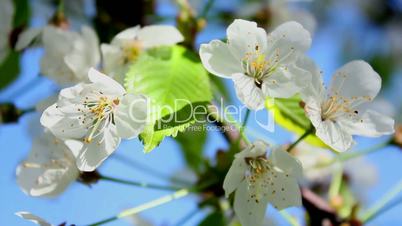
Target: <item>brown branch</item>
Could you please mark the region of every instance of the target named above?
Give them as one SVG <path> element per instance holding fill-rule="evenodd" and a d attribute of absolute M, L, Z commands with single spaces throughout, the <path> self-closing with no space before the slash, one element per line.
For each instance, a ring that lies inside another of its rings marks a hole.
<path fill-rule="evenodd" d="M 302 198 L 302 204 L 309 216 L 311 226 L 334 226 L 341 225 L 344 221 L 339 217 L 334 209 L 323 199 L 307 188 L 301 188 Z"/>

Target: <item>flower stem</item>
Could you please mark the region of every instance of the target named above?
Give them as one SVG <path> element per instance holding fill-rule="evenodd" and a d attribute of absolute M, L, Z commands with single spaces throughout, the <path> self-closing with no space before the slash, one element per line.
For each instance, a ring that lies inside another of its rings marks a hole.
<path fill-rule="evenodd" d="M 124 211 L 117 215 L 117 218 L 121 218 L 129 216 L 146 210 L 159 206 L 174 200 L 179 199 L 188 195 L 191 192 L 187 189 L 182 189 L 177 191 L 172 194 L 159 198 L 143 204 L 133 208 L 128 209 Z"/>
<path fill-rule="evenodd" d="M 164 179 L 164 180 L 169 179 L 174 183 L 179 184 L 185 186 L 191 186 L 192 182 L 188 181 L 178 178 L 173 178 L 168 174 L 160 172 L 148 166 L 147 165 L 135 160 L 131 158 L 127 158 L 127 157 L 118 153 L 116 153 L 111 157 L 123 164 L 146 173 L 151 176 L 153 176 L 157 178 Z"/>
<path fill-rule="evenodd" d="M 208 0 L 204 6 L 204 7 L 199 17 L 200 18 L 206 18 L 208 14 L 208 13 L 212 7 L 213 6 L 214 0 Z"/>
<path fill-rule="evenodd" d="M 304 132 L 305 133 L 301 135 L 298 140 L 297 140 L 293 143 L 287 148 L 287 152 L 290 152 L 295 146 L 309 135 L 314 131 L 314 127 L 312 125 L 309 129 Z"/>
<path fill-rule="evenodd" d="M 294 218 L 296 217 L 291 216 L 287 211 L 283 210 L 281 211 L 279 211 L 279 212 L 286 221 L 288 221 L 289 224 L 293 226 L 300 226 L 299 222 Z"/>
<path fill-rule="evenodd" d="M 381 143 L 368 148 L 360 151 L 349 152 L 340 154 L 338 160 L 343 162 L 344 161 L 345 161 L 371 153 L 379 150 L 385 147 L 389 144 L 389 141 L 386 142 L 382 143 Z"/>
<path fill-rule="evenodd" d="M 57 9 L 57 13 L 62 14 L 64 13 L 64 0 L 59 0 L 58 3 Z"/>
<path fill-rule="evenodd" d="M 248 119 L 250 116 L 250 109 L 247 108 L 246 115 L 247 116 L 244 116 L 243 124 L 241 125 L 240 130 L 240 135 L 243 136 L 244 136 L 244 131 L 246 127 Z"/>
<path fill-rule="evenodd" d="M 179 199 L 188 195 L 191 193 L 195 193 L 199 192 L 217 182 L 216 179 L 212 179 L 212 180 L 202 184 L 188 188 L 184 188 L 176 191 L 172 194 L 167 195 L 157 199 L 151 201 L 132 208 L 125 210 L 121 212 L 115 216 L 102 220 L 92 224 L 87 225 L 89 226 L 95 226 L 102 225 L 109 222 L 122 218 L 130 216 L 155 207 L 162 205 L 171 201 Z"/>
<path fill-rule="evenodd" d="M 366 223 L 371 220 L 375 218 L 379 213 L 383 212 L 384 208 L 387 208 L 387 205 L 402 192 L 402 179 L 398 184 L 387 193 L 378 201 L 370 208 L 364 213 L 362 215 L 361 219 L 363 223 Z"/>
<path fill-rule="evenodd" d="M 246 144 L 250 144 L 250 142 L 244 132 L 245 129 L 247 124 L 248 119 L 250 114 L 250 110 L 248 108 L 246 111 L 246 114 L 241 125 L 239 129 L 239 136 L 235 142 L 235 146 L 240 147 L 242 139 L 243 139 Z"/>
<path fill-rule="evenodd" d="M 321 164 L 316 167 L 320 168 L 323 168 L 331 165 L 337 162 L 343 162 L 356 158 L 375 152 L 389 145 L 389 141 L 382 143 L 374 145 L 374 146 L 358 151 L 349 152 L 340 154 L 339 156 L 335 158 L 330 161 L 326 162 L 325 164 Z"/>
<path fill-rule="evenodd" d="M 117 215 L 100 221 L 92 224 L 87 225 L 90 226 L 98 226 L 118 219 L 130 216 L 155 207 L 165 204 L 171 201 L 179 199 L 186 196 L 191 193 L 189 189 L 182 189 L 173 193 L 151 201 L 132 208 L 125 210 L 121 212 Z"/>
<path fill-rule="evenodd" d="M 100 179 L 102 180 L 109 181 L 122 184 L 131 185 L 139 187 L 154 189 L 165 190 L 176 190 L 180 189 L 180 188 L 172 186 L 168 186 L 158 185 L 141 182 L 132 181 L 121 179 L 111 177 L 102 175 L 100 175 Z"/>
<path fill-rule="evenodd" d="M 248 108 L 244 119 L 242 124 L 241 124 L 234 119 L 230 113 L 229 115 L 225 108 L 224 113 L 224 117 L 222 117 L 222 121 L 223 120 L 228 124 L 233 124 L 239 131 L 240 136 L 245 142 L 249 144 L 250 142 L 247 137 L 245 133 L 246 125 L 249 117 L 250 111 Z M 229 121 L 225 120 L 227 117 Z M 239 142 L 240 144 L 240 139 Z"/>

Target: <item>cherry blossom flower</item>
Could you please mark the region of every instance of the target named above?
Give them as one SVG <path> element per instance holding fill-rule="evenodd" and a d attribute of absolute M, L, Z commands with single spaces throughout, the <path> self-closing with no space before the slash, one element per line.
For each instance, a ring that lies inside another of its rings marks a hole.
<path fill-rule="evenodd" d="M 18 184 L 25 193 L 32 196 L 55 196 L 63 192 L 71 182 L 77 179 L 79 175 L 79 171 L 75 163 L 75 159 L 68 147 L 60 140 L 54 137 L 51 133 L 47 132 L 34 141 L 31 152 L 27 159 L 25 160 L 18 166 L 16 171 Z"/>
<path fill-rule="evenodd" d="M 63 29 L 50 25 L 42 28 L 34 28 L 24 31 L 20 36 L 16 45 L 16 49 L 23 49 L 30 45 L 34 40 L 39 39 L 45 50 L 44 55 L 41 60 L 41 73 L 46 76 L 54 80 L 59 84 L 63 86 L 85 81 L 86 82 L 88 70 L 92 67 L 96 67 L 100 62 L 99 41 L 95 32 L 92 28 L 83 26 L 80 33 Z"/>
<path fill-rule="evenodd" d="M 387 116 L 367 108 L 367 103 L 371 102 L 377 95 L 381 87 L 381 78 L 372 68 L 369 64 L 360 60 L 353 61 L 348 63 L 336 71 L 333 76 L 330 88 L 326 91 L 318 68 L 310 60 L 304 60 L 303 65 L 310 70 L 313 76 L 311 85 L 302 92 L 302 97 L 305 103 L 305 111 L 307 116 L 311 121 L 316 130 L 316 134 L 322 141 L 335 150 L 342 152 L 350 149 L 355 144 L 352 135 L 357 135 L 371 137 L 377 137 L 383 135 L 392 134 L 394 131 L 394 120 Z"/>
<path fill-rule="evenodd" d="M 267 144 L 261 141 L 256 142 L 237 154 L 225 178 L 223 186 L 226 196 L 228 196 L 235 191 L 234 208 L 235 212 L 243 226 L 257 226 L 262 224 L 265 215 L 267 204 L 270 203 L 276 208 L 280 210 L 292 206 L 301 206 L 301 195 L 297 180 L 302 176 L 302 168 L 298 161 L 282 149 L 273 150 L 267 157 Z"/>
<path fill-rule="evenodd" d="M 200 57 L 205 68 L 212 74 L 225 78 L 231 78 L 234 82 L 238 98 L 249 108 L 257 110 L 263 108 L 266 97 L 279 97 L 284 98 L 292 96 L 301 90 L 310 81 L 310 74 L 306 71 L 296 65 L 297 59 L 304 56 L 303 53 L 310 47 L 311 39 L 309 32 L 296 22 L 287 22 L 278 27 L 267 36 L 264 29 L 257 27 L 257 23 L 236 19 L 227 29 L 228 42 L 225 43 L 219 40 L 214 40 L 207 44 L 202 44 L 200 48 Z"/>
<path fill-rule="evenodd" d="M 153 25 L 140 28 L 140 26 L 129 28 L 121 32 L 114 37 L 110 44 L 101 44 L 101 50 L 104 62 L 103 63 L 104 71 L 119 82 L 123 82 L 124 78 L 129 66 L 136 60 L 141 52 L 147 49 L 155 47 L 173 45 L 184 40 L 182 35 L 175 27 L 166 25 Z"/>
<path fill-rule="evenodd" d="M 116 150 L 122 138 L 130 139 L 136 137 L 142 131 L 145 126 L 147 115 L 147 98 L 141 95 L 127 94 L 124 88 L 118 83 L 109 77 L 99 72 L 94 69 L 90 69 L 88 76 L 91 83 L 82 83 L 72 87 L 61 90 L 58 101 L 43 112 L 41 119 L 41 124 L 47 128 L 57 137 L 64 140 L 66 145 L 71 149 L 76 159 L 78 168 L 82 171 L 93 171 L 111 154 Z"/>

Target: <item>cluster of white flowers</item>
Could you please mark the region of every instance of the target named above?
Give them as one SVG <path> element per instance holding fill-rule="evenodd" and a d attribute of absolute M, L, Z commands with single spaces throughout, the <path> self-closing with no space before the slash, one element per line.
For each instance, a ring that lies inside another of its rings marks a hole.
<path fill-rule="evenodd" d="M 320 71 L 311 59 L 304 54 L 311 45 L 311 37 L 309 33 L 303 26 L 296 22 L 287 22 L 274 29 L 268 36 L 263 28 L 258 28 L 256 23 L 243 20 L 236 20 L 227 28 L 227 43 L 217 40 L 201 45 L 199 53 L 204 67 L 211 73 L 217 76 L 232 79 L 239 99 L 249 108 L 256 110 L 262 109 L 267 98 L 288 98 L 298 93 L 302 98 L 306 115 L 310 120 L 317 136 L 332 149 L 342 152 L 350 149 L 354 143 L 352 135 L 359 135 L 373 137 L 394 133 L 394 120 L 384 115 L 367 108 L 366 103 L 372 101 L 381 89 L 381 78 L 365 61 L 352 61 L 336 71 L 329 90 L 325 90 Z M 262 225 L 267 203 L 271 203 L 279 209 L 300 205 L 300 192 L 296 181 L 303 169 L 294 158 L 282 150 L 275 150 L 267 159 L 266 154 L 266 145 L 261 142 L 257 142 L 238 153 L 225 179 L 224 188 L 227 196 L 236 190 L 234 205 L 234 209 L 242 224 L 246 226 Z"/>
<path fill-rule="evenodd" d="M 207 44 L 202 44 L 200 48 L 200 55 L 202 62 L 207 70 L 211 73 L 224 78 L 231 78 L 234 82 L 237 94 L 240 100 L 248 107 L 255 110 L 262 109 L 267 97 L 277 97 L 286 98 L 292 96 L 307 86 L 311 79 L 311 74 L 297 65 L 298 60 L 304 58 L 304 52 L 309 49 L 311 42 L 311 38 L 309 32 L 296 22 L 288 22 L 283 24 L 267 35 L 264 29 L 257 27 L 256 23 L 238 19 L 233 22 L 227 29 L 228 42 L 225 43 L 219 40 L 214 40 Z"/>
<path fill-rule="evenodd" d="M 127 29 L 116 36 L 110 45 L 106 44 L 99 45 L 98 38 L 92 28 L 83 27 L 81 33 L 60 28 L 53 25 L 49 25 L 42 28 L 34 28 L 24 31 L 19 37 L 16 48 L 21 50 L 33 44 L 43 45 L 45 51 L 41 61 L 41 73 L 58 83 L 62 87 L 74 85 L 61 90 L 56 103 L 44 108 L 40 121 L 45 128 L 45 133 L 34 141 L 31 153 L 17 168 L 17 179 L 20 186 L 25 193 L 32 196 L 55 196 L 63 192 L 69 184 L 79 177 L 81 171 L 93 171 L 110 155 L 117 149 L 122 138 L 129 139 L 137 137 L 142 131 L 146 124 L 148 117 L 148 98 L 139 94 L 127 93 L 121 84 L 128 66 L 133 63 L 142 51 L 148 48 L 159 46 L 172 45 L 183 40 L 183 37 L 177 29 L 171 26 L 148 26 L 140 29 L 139 26 Z M 101 62 L 101 52 L 103 61 L 102 70 L 108 72 L 110 76 L 104 74 L 95 69 Z M 112 77 L 116 78 L 120 82 L 115 81 Z"/>
<path fill-rule="evenodd" d="M 93 171 L 117 149 L 122 139 L 136 138 L 143 130 L 148 120 L 148 99 L 144 95 L 128 93 L 122 85 L 129 66 L 138 59 L 140 54 L 150 48 L 175 44 L 184 40 L 178 29 L 171 26 L 155 25 L 142 28 L 138 26 L 122 31 L 108 44 L 99 45 L 98 37 L 91 28 L 83 27 L 80 33 L 49 25 L 43 28 L 30 30 L 23 33 L 17 43 L 17 49 L 23 49 L 39 38 L 45 50 L 41 63 L 41 73 L 56 81 L 60 86 L 74 85 L 60 91 L 57 102 L 45 109 L 40 120 L 46 132 L 34 142 L 31 155 L 17 167 L 18 182 L 25 193 L 34 196 L 54 196 L 64 191 L 68 185 L 79 177 L 81 171 Z M 354 143 L 352 135 L 377 136 L 393 133 L 394 120 L 366 108 L 364 104 L 374 99 L 381 87 L 381 77 L 364 61 L 352 61 L 335 72 L 330 89 L 326 91 L 318 68 L 305 54 L 312 42 L 310 33 L 297 22 L 285 22 L 268 34 L 254 22 L 237 19 L 227 29 L 228 42 L 215 40 L 201 46 L 199 51 L 202 63 L 210 73 L 233 80 L 238 98 L 249 108 L 255 110 L 262 109 L 267 98 L 288 98 L 300 93 L 306 114 L 315 130 L 316 136 L 335 151 L 347 151 Z M 281 147 L 267 152 L 268 145 L 261 141 L 256 141 L 237 154 L 225 179 L 223 186 L 227 197 L 234 192 L 234 211 L 244 226 L 257 226 L 262 224 L 268 202 L 278 209 L 301 205 L 301 196 L 298 181 L 302 176 L 302 168 L 298 161 Z M 47 225 L 44 221 L 27 213 L 19 213 L 25 218 Z M 106 73 L 99 72 L 96 68 Z"/>

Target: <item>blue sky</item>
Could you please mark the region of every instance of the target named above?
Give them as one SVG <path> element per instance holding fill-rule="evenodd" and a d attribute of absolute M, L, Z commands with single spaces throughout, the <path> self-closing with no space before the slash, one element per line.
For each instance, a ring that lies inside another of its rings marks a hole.
<path fill-rule="evenodd" d="M 62 196 L 52 199 L 34 198 L 26 196 L 17 186 L 15 176 L 15 169 L 18 163 L 26 157 L 29 152 L 32 139 L 32 124 L 38 124 L 38 114 L 30 114 L 23 117 L 18 124 L 0 126 L 0 145 L 1 149 L 0 168 L 1 199 L 0 206 L 0 225 L 22 226 L 31 224 L 20 219 L 14 215 L 15 212 L 24 210 L 32 212 L 54 223 L 60 223 L 66 220 L 70 223 L 81 225 L 95 222 L 113 215 L 128 207 L 132 207 L 170 193 L 169 192 L 145 189 L 111 183 L 102 181 L 90 187 L 77 183 L 72 184 Z M 337 68 L 345 63 L 340 56 L 341 43 L 338 32 L 346 27 L 350 27 L 358 30 L 362 27 L 366 29 L 365 22 L 355 9 L 340 5 L 330 12 L 332 16 L 330 22 L 323 28 L 318 30 L 313 38 L 313 45 L 309 54 L 325 72 L 327 78 Z M 0 92 L 0 101 L 12 101 L 22 107 L 29 107 L 58 90 L 57 86 L 45 78 L 36 78 L 39 71 L 39 60 L 42 53 L 42 49 L 30 49 L 24 53 L 21 65 L 23 69 L 18 80 L 8 88 Z M 149 154 L 142 153 L 142 146 L 137 139 L 122 143 L 117 151 L 118 155 L 137 161 L 167 175 L 172 176 L 186 171 L 184 161 L 180 154 L 179 147 L 173 140 L 168 138 L 157 148 Z M 377 182 L 367 193 L 367 202 L 371 204 L 401 179 L 402 165 L 402 152 L 394 148 L 387 148 L 367 157 L 368 161 L 375 165 L 378 171 Z M 141 216 L 154 222 L 158 225 L 173 225 L 182 217 L 196 208 L 197 197 L 190 196 L 144 212 Z M 135 169 L 124 164 L 112 157 L 101 166 L 100 172 L 106 175 L 159 184 L 168 184 L 169 177 L 157 178 L 145 172 Z M 402 225 L 402 205 L 390 211 L 373 221 L 370 225 Z M 225 27 L 219 24 L 212 24 L 208 25 L 197 41 L 198 43 L 207 42 L 214 38 L 223 38 L 225 34 Z M 283 129 L 276 127 L 275 133 L 267 133 L 258 128 L 255 122 L 250 122 L 249 127 L 262 133 L 279 144 L 292 141 L 293 136 L 286 133 Z M 219 148 L 224 148 L 228 146 L 218 133 L 211 133 L 208 137 L 208 142 L 205 147 L 205 154 L 210 157 Z M 381 139 L 358 139 L 359 145 L 356 149 L 370 146 L 381 141 Z M 159 14 L 171 14 L 175 12 L 175 8 L 165 2 L 158 8 Z M 189 226 L 194 225 L 206 214 L 201 211 L 185 225 Z M 269 208 L 268 212 L 279 220 L 280 225 L 286 225 L 274 209 Z M 108 225 L 130 225 L 127 221 L 119 220 Z M 40 17 L 32 21 L 35 26 L 44 22 Z M 224 0 L 219 0 L 216 7 L 225 7 Z M 398 103 L 396 97 L 390 94 L 392 103 Z M 258 113 L 258 117 L 263 117 L 265 113 Z M 231 82 L 227 81 L 228 88 L 232 86 Z M 360 173 L 364 175 L 366 173 L 363 169 Z M 28 88 L 21 91 L 29 83 Z M 294 209 L 290 211 L 297 213 Z"/>

